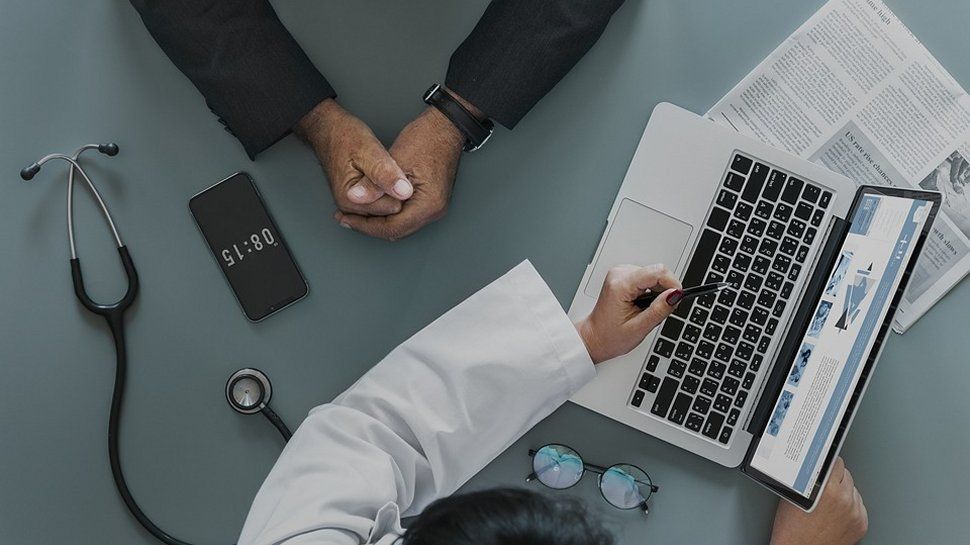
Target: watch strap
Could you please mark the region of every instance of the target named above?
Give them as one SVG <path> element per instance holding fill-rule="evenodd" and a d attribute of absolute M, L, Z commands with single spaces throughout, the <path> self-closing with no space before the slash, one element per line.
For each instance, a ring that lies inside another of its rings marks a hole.
<path fill-rule="evenodd" d="M 439 84 L 435 84 L 424 94 L 424 102 L 434 107 L 447 117 L 465 137 L 464 151 L 470 152 L 479 149 L 490 137 L 493 132 L 494 124 L 488 119 L 482 120 L 478 119 L 450 93 Z"/>

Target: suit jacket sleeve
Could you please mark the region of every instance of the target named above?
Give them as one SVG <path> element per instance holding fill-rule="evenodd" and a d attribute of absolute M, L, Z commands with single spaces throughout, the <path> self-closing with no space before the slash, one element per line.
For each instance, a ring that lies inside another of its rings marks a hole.
<path fill-rule="evenodd" d="M 267 0 L 131 0 L 152 36 L 172 61 L 202 93 L 209 107 L 232 134 L 238 138 L 251 158 L 288 134 L 296 123 L 319 102 L 335 95 L 333 88 L 312 63 L 282 24 Z"/>
<path fill-rule="evenodd" d="M 599 38 L 613 14 L 624 0 L 493 0 L 472 32 L 452 55 L 445 84 L 487 115 L 507 128 L 513 128 L 534 105 L 558 83 Z"/>

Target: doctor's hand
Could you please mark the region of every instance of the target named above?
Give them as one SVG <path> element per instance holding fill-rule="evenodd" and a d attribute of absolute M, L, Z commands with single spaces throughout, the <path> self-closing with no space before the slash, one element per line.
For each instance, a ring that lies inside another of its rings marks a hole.
<path fill-rule="evenodd" d="M 594 364 L 628 353 L 641 343 L 648 333 L 674 311 L 683 294 L 679 280 L 670 273 L 664 265 L 653 265 L 641 268 L 629 264 L 611 269 L 608 273 L 595 307 L 587 317 L 575 324 Z M 662 292 L 647 309 L 641 311 L 632 301 L 649 290 L 653 292 Z"/>
<path fill-rule="evenodd" d="M 414 190 L 406 175 L 366 124 L 343 108 L 334 100 L 327 98 L 302 118 L 295 128 L 296 132 L 311 145 L 322 166 L 330 185 L 334 200 L 339 210 L 368 216 L 394 214 L 401 210 L 402 202 L 412 197 Z"/>
<path fill-rule="evenodd" d="M 370 215 L 339 212 L 334 217 L 341 225 L 368 235 L 392 241 L 408 236 L 426 225 L 443 217 L 447 210 L 465 138 L 459 130 L 443 114 L 433 107 L 428 107 L 414 120 L 404 128 L 390 149 L 390 155 L 404 171 L 414 188 L 413 196 L 404 202 L 399 212 L 388 215 Z"/>
<path fill-rule="evenodd" d="M 856 488 L 851 474 L 840 457 L 835 462 L 823 494 L 814 510 L 809 514 L 785 501 L 780 501 L 776 512 L 770 545 L 853 545 L 862 539 L 868 528 L 868 518 L 867 511 L 860 494 Z"/>

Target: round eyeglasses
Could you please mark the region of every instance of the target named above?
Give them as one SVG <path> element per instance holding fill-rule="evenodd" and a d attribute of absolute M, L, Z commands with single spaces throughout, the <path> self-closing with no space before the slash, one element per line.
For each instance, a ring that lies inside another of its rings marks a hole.
<path fill-rule="evenodd" d="M 635 465 L 623 463 L 614 464 L 608 468 L 586 463 L 575 449 L 559 444 L 548 444 L 536 450 L 530 449 L 529 454 L 532 458 L 533 471 L 526 478 L 527 483 L 536 480 L 550 488 L 560 490 L 569 488 L 577 484 L 587 471 L 599 475 L 599 489 L 604 499 L 616 508 L 627 510 L 639 508 L 646 514 L 650 513 L 647 502 L 652 494 L 659 491 L 659 486 L 654 484 L 647 473 Z"/>

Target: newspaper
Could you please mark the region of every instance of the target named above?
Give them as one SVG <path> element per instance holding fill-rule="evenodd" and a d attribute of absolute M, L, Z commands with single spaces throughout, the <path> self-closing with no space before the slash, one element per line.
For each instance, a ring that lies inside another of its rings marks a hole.
<path fill-rule="evenodd" d="M 752 71 L 705 115 L 712 120 L 845 175 L 859 184 L 874 184 L 938 190 L 943 194 L 943 205 L 896 316 L 893 330 L 902 333 L 970 272 L 970 96 L 880 0 L 830 0 Z"/>

